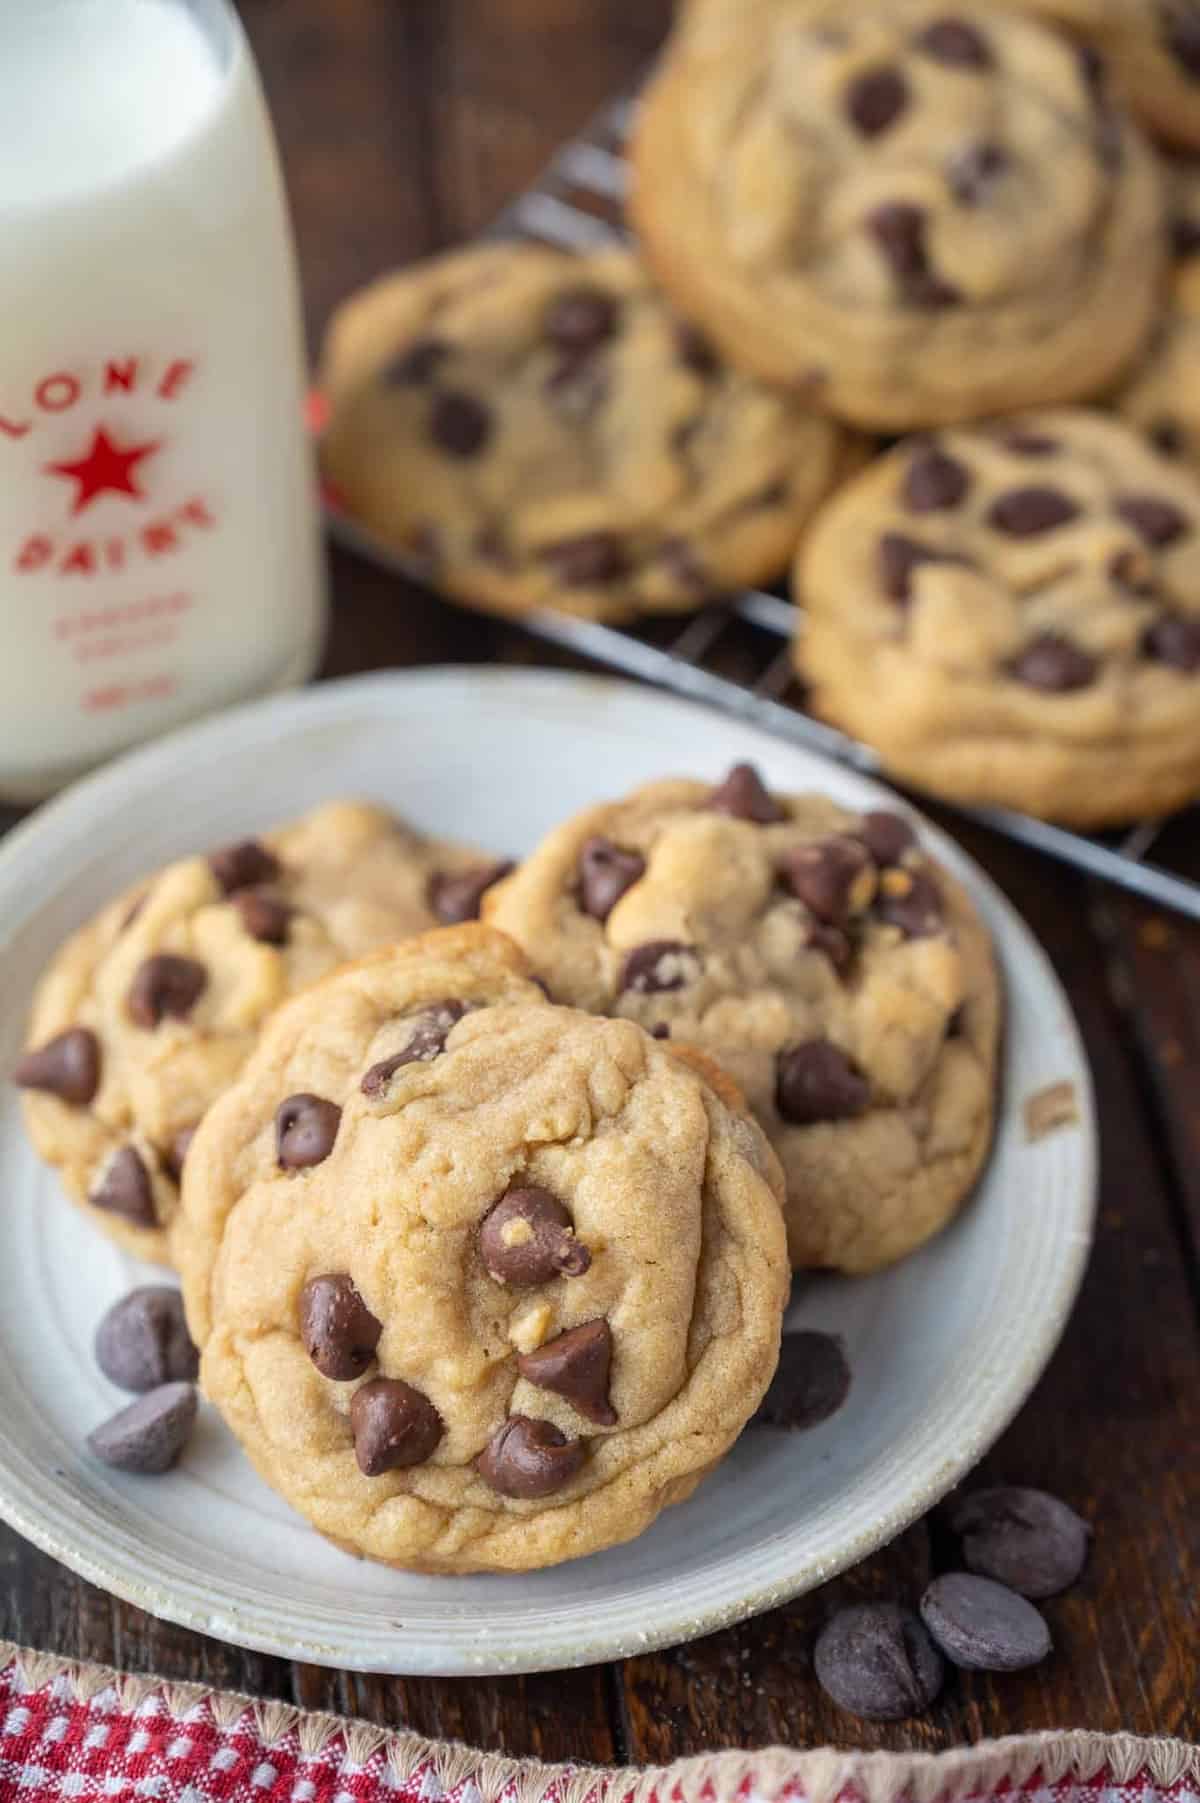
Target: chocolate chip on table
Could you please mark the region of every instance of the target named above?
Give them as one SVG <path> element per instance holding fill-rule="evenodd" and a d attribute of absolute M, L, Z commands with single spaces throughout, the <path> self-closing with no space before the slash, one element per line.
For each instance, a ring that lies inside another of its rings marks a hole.
<path fill-rule="evenodd" d="M 169 1147 L 162 1155 L 162 1161 L 168 1173 L 177 1185 L 181 1182 L 184 1164 L 193 1139 L 197 1131 L 197 1126 L 193 1125 L 178 1130 L 173 1136 Z"/>
<path fill-rule="evenodd" d="M 1086 687 L 1094 680 L 1097 672 L 1096 659 L 1069 639 L 1055 633 L 1045 632 L 1033 639 L 1008 665 L 1009 672 L 1017 680 L 1033 688 L 1050 693 L 1066 693 Z"/>
<path fill-rule="evenodd" d="M 301 1339 L 310 1358 L 321 1375 L 336 1381 L 350 1381 L 361 1376 L 372 1361 L 382 1333 L 382 1324 L 367 1307 L 348 1274 L 329 1273 L 310 1279 L 300 1291 L 299 1316 Z"/>
<path fill-rule="evenodd" d="M 1028 1598 L 1039 1599 L 1059 1594 L 1077 1581 L 1087 1560 L 1091 1527 L 1061 1500 L 1040 1490 L 1007 1485 L 975 1491 L 956 1500 L 949 1513 L 950 1529 L 962 1539 L 964 1561 L 971 1571 L 1004 1585 Z"/>
<path fill-rule="evenodd" d="M 278 947 L 286 943 L 294 910 L 287 904 L 258 889 L 250 888 L 239 891 L 231 900 L 240 917 L 242 925 L 249 936 L 262 943 Z"/>
<path fill-rule="evenodd" d="M 1145 543 L 1155 548 L 1166 548 L 1190 531 L 1191 522 L 1183 511 L 1171 502 L 1155 495 L 1141 494 L 1128 494 L 1116 498 L 1114 508 L 1118 516 L 1137 531 Z"/>
<path fill-rule="evenodd" d="M 516 1363 L 521 1376 L 534 1385 L 562 1396 L 581 1414 L 594 1423 L 604 1426 L 614 1426 L 618 1417 L 609 1400 L 609 1387 L 613 1336 L 606 1320 L 594 1319 L 560 1334 L 531 1353 L 519 1355 Z"/>
<path fill-rule="evenodd" d="M 872 810 L 864 814 L 853 831 L 853 836 L 861 841 L 878 865 L 885 867 L 900 863 L 906 853 L 916 846 L 916 832 L 904 817 L 888 810 Z"/>
<path fill-rule="evenodd" d="M 558 1492 L 576 1476 L 585 1458 L 585 1445 L 580 1439 L 570 1439 L 548 1421 L 518 1415 L 509 1417 L 494 1435 L 476 1461 L 477 1468 L 484 1479 L 497 1494 L 517 1499 L 535 1499 Z"/>
<path fill-rule="evenodd" d="M 127 1012 L 135 1024 L 147 1029 L 155 1029 L 164 1018 L 183 1019 L 188 1016 L 206 987 L 208 979 L 204 965 L 191 958 L 163 953 L 145 959 L 135 972 L 127 998 Z"/>
<path fill-rule="evenodd" d="M 1172 614 L 1164 614 L 1147 627 L 1142 643 L 1144 652 L 1155 660 L 1184 673 L 1191 673 L 1200 668 L 1200 620 Z"/>
<path fill-rule="evenodd" d="M 929 446 L 918 451 L 908 464 L 901 490 L 905 507 L 916 512 L 942 511 L 956 508 L 967 494 L 970 484 L 969 472 L 963 463 L 935 446 Z"/>
<path fill-rule="evenodd" d="M 238 890 L 267 883 L 277 879 L 280 874 L 279 860 L 258 840 L 246 839 L 219 849 L 211 854 L 208 861 L 213 875 L 225 894 L 231 894 Z"/>
<path fill-rule="evenodd" d="M 776 1062 L 776 1104 L 780 1116 L 789 1124 L 802 1125 L 853 1118 L 863 1112 L 870 1103 L 870 1085 L 841 1049 L 825 1039 L 814 1039 L 781 1049 Z"/>
<path fill-rule="evenodd" d="M 431 1456 L 445 1433 L 443 1421 L 434 1406 L 422 1392 L 401 1380 L 377 1378 L 359 1387 L 350 1403 L 350 1418 L 357 1462 L 365 1477 L 376 1477 L 387 1471 L 421 1464 Z"/>
<path fill-rule="evenodd" d="M 623 895 L 643 876 L 646 866 L 644 858 L 637 852 L 624 848 L 601 835 L 593 835 L 586 840 L 581 850 L 578 863 L 579 898 L 582 911 L 598 921 L 605 921 Z"/>
<path fill-rule="evenodd" d="M 880 921 L 899 930 L 907 938 L 930 937 L 941 931 L 944 923 L 944 908 L 941 894 L 935 882 L 926 872 L 892 868 L 882 874 L 874 911 Z"/>
<path fill-rule="evenodd" d="M 783 1336 L 778 1367 L 765 1396 L 752 1421 L 757 1424 L 794 1431 L 811 1429 L 835 1414 L 846 1400 L 851 1384 L 851 1374 L 840 1339 L 823 1332 L 808 1330 Z"/>
<path fill-rule="evenodd" d="M 447 389 L 438 393 L 433 400 L 429 418 L 429 434 L 434 444 L 448 455 L 461 460 L 468 460 L 482 452 L 492 432 L 492 416 L 486 405 L 475 397 L 459 390 Z"/>
<path fill-rule="evenodd" d="M 908 85 L 901 70 L 895 66 L 884 64 L 865 71 L 852 80 L 845 92 L 846 112 L 858 132 L 865 137 L 875 137 L 888 129 L 905 111 L 909 102 Z"/>
<path fill-rule="evenodd" d="M 454 872 L 436 871 L 430 878 L 427 894 L 430 907 L 441 924 L 454 925 L 478 919 L 483 897 L 487 890 L 510 873 L 515 868 L 511 860 L 500 860 Z"/>
<path fill-rule="evenodd" d="M 990 191 L 1011 167 L 1011 158 L 1004 146 L 989 140 L 981 140 L 963 147 L 955 153 L 946 166 L 946 179 L 952 192 L 962 205 L 974 207 L 981 205 L 988 197 Z"/>
<path fill-rule="evenodd" d="M 786 855 L 780 871 L 781 878 L 794 895 L 820 920 L 830 925 L 843 926 L 850 915 L 868 904 L 874 892 L 876 880 L 874 865 L 866 846 L 855 836 L 835 834 L 823 840 L 798 846 Z"/>
<path fill-rule="evenodd" d="M 618 308 L 614 298 L 600 289 L 581 286 L 563 292 L 550 302 L 543 319 L 543 332 L 546 339 L 559 348 L 571 352 L 591 351 L 614 334 L 618 320 Z"/>
<path fill-rule="evenodd" d="M 621 579 L 628 573 L 628 558 L 619 538 L 613 532 L 599 530 L 546 544 L 541 548 L 540 557 L 565 588 L 602 586 Z"/>
<path fill-rule="evenodd" d="M 814 1672 L 822 1688 L 840 1708 L 868 1720 L 893 1721 L 919 1714 L 931 1706 L 941 1691 L 944 1678 L 944 1662 L 915 1612 L 894 1603 L 868 1603 L 845 1608 L 833 1616 L 819 1635 L 814 1652 Z"/>
<path fill-rule="evenodd" d="M 107 1164 L 97 1184 L 87 1198 L 93 1207 L 119 1215 L 137 1226 L 153 1227 L 158 1224 L 150 1175 L 143 1159 L 134 1146 L 126 1145 L 117 1150 Z"/>
<path fill-rule="evenodd" d="M 199 1367 L 199 1354 L 188 1332 L 180 1290 L 166 1285 L 149 1285 L 137 1287 L 110 1308 L 98 1324 L 93 1351 L 100 1370 L 110 1381 L 129 1392 L 142 1393 L 168 1383 L 195 1381 Z"/>
<path fill-rule="evenodd" d="M 681 362 L 694 373 L 705 378 L 713 377 L 720 368 L 719 360 L 710 342 L 694 325 L 681 320 L 676 327 L 676 345 Z"/>
<path fill-rule="evenodd" d="M 681 988 L 698 973 L 698 954 L 695 947 L 676 941 L 658 940 L 646 942 L 630 951 L 624 962 L 619 985 L 621 993 L 646 994 L 668 992 Z"/>
<path fill-rule="evenodd" d="M 339 1127 L 342 1112 L 338 1104 L 305 1091 L 289 1097 L 279 1105 L 275 1117 L 277 1161 L 280 1168 L 293 1170 L 311 1167 L 323 1161 L 333 1149 Z"/>
<path fill-rule="evenodd" d="M 956 1571 L 934 1578 L 921 1598 L 920 1613 L 926 1628 L 942 1652 L 955 1664 L 967 1670 L 1004 1671 L 1022 1670 L 1040 1662 L 1051 1650 L 1051 1637 L 1044 1619 L 1029 1601 L 1008 1587 L 981 1576 Z"/>
<path fill-rule="evenodd" d="M 480 1254 L 486 1270 L 496 1281 L 523 1286 L 537 1285 L 561 1276 L 580 1277 L 591 1266 L 591 1254 L 575 1235 L 572 1219 L 565 1205 L 549 1191 L 535 1185 L 513 1186 L 491 1207 L 480 1225 Z"/>
<path fill-rule="evenodd" d="M 159 1475 L 170 1469 L 177 1461 L 186 1444 L 196 1420 L 198 1404 L 196 1388 L 189 1382 L 171 1382 L 150 1390 L 94 1430 L 87 1438 L 88 1449 L 103 1463 L 121 1471 L 145 1475 Z"/>
<path fill-rule="evenodd" d="M 959 291 L 937 276 L 930 265 L 926 239 L 927 216 L 923 208 L 904 202 L 885 202 L 868 214 L 865 223 L 889 265 L 902 297 L 914 305 L 932 309 L 956 304 L 961 298 Z"/>
<path fill-rule="evenodd" d="M 370 1067 L 361 1079 L 360 1088 L 364 1095 L 377 1096 L 386 1089 L 393 1075 L 400 1069 L 414 1062 L 430 1062 L 444 1051 L 448 1036 L 453 1027 L 469 1010 L 467 1004 L 457 999 L 448 998 L 432 1004 L 415 1018 L 409 1038 L 400 1051 Z"/>
<path fill-rule="evenodd" d="M 1079 516 L 1079 506 L 1071 497 L 1060 490 L 1045 486 L 1032 485 L 1009 490 L 997 497 L 988 510 L 987 523 L 995 530 L 1012 537 L 1023 538 L 1037 536 L 1070 523 Z"/>
<path fill-rule="evenodd" d="M 964 68 L 989 68 L 993 61 L 991 50 L 984 36 L 974 25 L 963 19 L 951 15 L 930 24 L 916 38 L 917 47 L 939 62 L 949 66 Z"/>
<path fill-rule="evenodd" d="M 423 337 L 414 341 L 387 365 L 383 372 L 382 380 L 389 386 L 420 386 L 430 381 L 449 354 L 450 345 L 431 337 Z"/>
<path fill-rule="evenodd" d="M 100 1084 L 101 1058 L 99 1039 L 90 1029 L 75 1026 L 57 1034 L 44 1044 L 25 1053 L 14 1068 L 13 1081 L 19 1087 L 51 1094 L 64 1102 L 83 1107 L 93 1100 Z"/>
<path fill-rule="evenodd" d="M 723 780 L 711 793 L 707 805 L 711 810 L 727 814 L 735 818 L 764 825 L 780 823 L 788 818 L 787 811 L 769 792 L 752 764 L 741 762 L 733 766 Z"/>

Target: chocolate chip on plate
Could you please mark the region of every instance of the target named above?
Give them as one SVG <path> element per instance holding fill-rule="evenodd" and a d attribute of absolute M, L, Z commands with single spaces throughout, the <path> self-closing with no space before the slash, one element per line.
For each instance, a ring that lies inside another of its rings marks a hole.
<path fill-rule="evenodd" d="M 1200 620 L 1165 613 L 1147 627 L 1142 643 L 1143 649 L 1148 656 L 1184 673 L 1191 673 L 1200 668 Z"/>
<path fill-rule="evenodd" d="M 1093 681 L 1097 673 L 1097 664 L 1092 655 L 1066 637 L 1046 631 L 1034 638 L 1011 662 L 1008 667 L 1013 677 L 1024 684 L 1047 693 L 1067 693 L 1086 687 Z"/>
<path fill-rule="evenodd" d="M 301 1338 L 313 1364 L 324 1377 L 343 1382 L 359 1378 L 372 1361 L 382 1333 L 382 1324 L 368 1308 L 348 1273 L 327 1273 L 309 1280 L 300 1291 L 299 1316 Z"/>
<path fill-rule="evenodd" d="M 1070 523 L 1079 516 L 1080 509 L 1076 501 L 1062 491 L 1048 486 L 1030 485 L 1005 491 L 995 499 L 987 513 L 987 522 L 993 529 L 1012 537 L 1023 538 L 1037 536 Z"/>
<path fill-rule="evenodd" d="M 90 1029 L 75 1026 L 57 1034 L 43 1045 L 26 1052 L 15 1067 L 12 1079 L 18 1087 L 49 1093 L 69 1104 L 83 1106 L 91 1102 L 99 1088 L 101 1065 L 100 1043 L 97 1037 Z"/>
<path fill-rule="evenodd" d="M 431 909 L 441 923 L 450 925 L 478 919 L 483 897 L 487 890 L 510 873 L 515 868 L 511 860 L 498 860 L 455 872 L 436 871 L 429 880 L 428 898 Z"/>
<path fill-rule="evenodd" d="M 875 909 L 877 916 L 883 923 L 899 929 L 906 938 L 928 937 L 940 932 L 944 923 L 944 908 L 941 893 L 928 873 L 894 868 L 882 874 Z"/>
<path fill-rule="evenodd" d="M 99 1209 L 116 1214 L 139 1226 L 154 1227 L 157 1221 L 152 1184 L 146 1165 L 136 1148 L 127 1144 L 114 1153 L 88 1197 L 90 1203 Z"/>
<path fill-rule="evenodd" d="M 746 761 L 733 765 L 721 783 L 714 788 L 707 804 L 710 809 L 744 820 L 763 825 L 779 823 L 787 819 L 787 812 L 766 787 L 754 766 Z"/>
<path fill-rule="evenodd" d="M 578 864 L 579 898 L 582 911 L 599 921 L 605 921 L 623 895 L 643 876 L 646 867 L 644 858 L 638 853 L 620 846 L 602 835 L 593 835 L 586 840 L 581 850 Z"/>
<path fill-rule="evenodd" d="M 249 888 L 239 891 L 231 900 L 239 915 L 242 925 L 249 936 L 262 943 L 278 947 L 286 943 L 294 910 L 289 905 L 259 889 Z"/>
<path fill-rule="evenodd" d="M 429 422 L 429 433 L 435 445 L 448 455 L 461 460 L 469 460 L 482 452 L 491 434 L 492 416 L 486 405 L 475 397 L 462 391 L 448 389 L 438 393 L 433 402 Z"/>
<path fill-rule="evenodd" d="M 1046 1492 L 1018 1486 L 1001 1486 L 976 1491 L 959 1498 L 949 1510 L 949 1525 L 962 1540 L 964 1561 L 972 1572 L 1000 1583 L 1028 1598 L 1039 1599 L 1059 1594 L 1077 1581 L 1086 1563 L 1092 1528 L 1062 1501 Z"/>
<path fill-rule="evenodd" d="M 275 1117 L 277 1161 L 281 1168 L 295 1170 L 313 1166 L 323 1161 L 333 1149 L 339 1127 L 342 1111 L 336 1103 L 304 1091 L 290 1097 L 279 1105 Z"/>
<path fill-rule="evenodd" d="M 150 1390 L 92 1431 L 86 1442 L 93 1455 L 110 1467 L 131 1473 L 158 1476 L 175 1465 L 194 1427 L 198 1405 L 196 1388 L 189 1382 L 170 1382 Z"/>
<path fill-rule="evenodd" d="M 777 1059 L 776 1102 L 779 1114 L 787 1123 L 801 1125 L 852 1118 L 863 1112 L 870 1103 L 870 1085 L 841 1049 L 825 1039 L 814 1039 L 781 1049 Z"/>
<path fill-rule="evenodd" d="M 489 1209 L 480 1227 L 480 1254 L 486 1270 L 498 1281 L 523 1286 L 541 1284 L 559 1276 L 578 1277 L 590 1268 L 591 1253 L 575 1236 L 572 1219 L 562 1201 L 538 1185 L 513 1186 Z"/>
<path fill-rule="evenodd" d="M 796 1431 L 811 1429 L 836 1413 L 846 1400 L 851 1384 L 851 1374 L 840 1339 L 820 1331 L 784 1332 L 778 1367 L 765 1396 L 752 1420 L 760 1425 Z"/>
<path fill-rule="evenodd" d="M 1117 498 L 1113 506 L 1118 516 L 1137 531 L 1145 543 L 1155 548 L 1166 548 L 1188 533 L 1192 524 L 1183 510 L 1164 498 L 1150 494 L 1127 494 Z"/>
<path fill-rule="evenodd" d="M 376 1096 L 384 1092 L 397 1070 L 415 1062 L 430 1062 L 444 1051 L 449 1034 L 453 1027 L 469 1010 L 467 1004 L 457 999 L 448 998 L 435 1003 L 416 1017 L 407 1041 L 400 1051 L 370 1067 L 361 1080 L 360 1089 L 366 1096 Z"/>
<path fill-rule="evenodd" d="M 1051 1637 L 1044 1619 L 1028 1600 L 1006 1586 L 975 1574 L 957 1572 L 935 1577 L 921 1598 L 920 1615 L 930 1635 L 950 1660 L 964 1669 L 1013 1672 L 1039 1663 L 1051 1650 Z"/>
<path fill-rule="evenodd" d="M 188 1332 L 180 1290 L 166 1285 L 146 1285 L 133 1289 L 106 1312 L 95 1331 L 94 1352 L 99 1369 L 110 1381 L 129 1392 L 142 1393 L 171 1382 L 191 1382 L 198 1376 L 199 1354 Z"/>
<path fill-rule="evenodd" d="M 876 887 L 876 872 L 870 853 L 858 837 L 836 833 L 823 840 L 799 846 L 788 853 L 779 873 L 790 891 L 820 920 L 831 925 L 842 926 L 852 913 L 858 912 L 870 902 Z"/>
<path fill-rule="evenodd" d="M 613 1426 L 618 1418 L 608 1399 L 613 1336 L 606 1320 L 593 1319 L 558 1335 L 531 1353 L 520 1355 L 516 1361 L 520 1375 L 537 1387 L 549 1390 L 563 1397 L 581 1414 L 598 1425 Z"/>
<path fill-rule="evenodd" d="M 518 1415 L 509 1417 L 493 1436 L 476 1461 L 477 1468 L 489 1486 L 499 1494 L 517 1499 L 534 1499 L 555 1493 L 571 1481 L 582 1466 L 586 1451 L 582 1440 L 569 1438 L 548 1421 Z"/>
<path fill-rule="evenodd" d="M 845 1608 L 833 1616 L 819 1635 L 814 1652 L 814 1670 L 820 1685 L 838 1706 L 867 1720 L 897 1721 L 921 1713 L 936 1700 L 944 1680 L 944 1662 L 915 1612 L 894 1603 L 868 1603 Z"/>
<path fill-rule="evenodd" d="M 888 129 L 906 109 L 909 101 L 908 85 L 901 70 L 895 66 L 884 64 L 865 71 L 854 78 L 846 89 L 845 104 L 847 113 L 858 132 L 865 137 L 875 137 Z"/>
<path fill-rule="evenodd" d="M 902 499 L 909 510 L 917 512 L 944 511 L 957 507 L 967 494 L 970 484 L 969 471 L 963 463 L 934 445 L 918 451 L 907 466 L 902 486 Z"/>
<path fill-rule="evenodd" d="M 699 957 L 695 947 L 677 941 L 657 940 L 643 943 L 629 952 L 621 969 L 620 991 L 638 994 L 661 993 L 680 989 L 698 973 Z"/>
<path fill-rule="evenodd" d="M 350 1417 L 357 1462 L 362 1473 L 371 1478 L 395 1469 L 410 1467 L 428 1460 L 444 1435 L 444 1424 L 434 1405 L 422 1392 L 401 1380 L 377 1378 L 359 1387 L 350 1403 Z"/>
<path fill-rule="evenodd" d="M 543 331 L 546 338 L 558 348 L 576 353 L 592 350 L 612 336 L 617 327 L 618 311 L 615 299 L 601 289 L 580 286 L 565 291 L 550 302 L 543 320 Z"/>
<path fill-rule="evenodd" d="M 853 836 L 861 841 L 879 866 L 886 867 L 900 863 L 906 853 L 916 845 L 916 832 L 904 817 L 888 810 L 872 810 L 863 815 L 853 832 Z"/>
<path fill-rule="evenodd" d="M 274 881 L 280 874 L 279 861 L 259 840 L 247 839 L 219 849 L 209 856 L 209 865 L 213 875 L 226 895 L 244 888 Z"/>
<path fill-rule="evenodd" d="M 206 987 L 208 979 L 204 965 L 194 959 L 170 954 L 156 954 L 142 962 L 135 972 L 127 998 L 127 1012 L 136 1025 L 153 1030 L 164 1018 L 183 1019 L 188 1016 Z"/>

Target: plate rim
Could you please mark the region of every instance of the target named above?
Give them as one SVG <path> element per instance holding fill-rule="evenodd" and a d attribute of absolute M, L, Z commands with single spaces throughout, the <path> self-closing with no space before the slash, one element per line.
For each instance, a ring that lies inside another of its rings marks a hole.
<path fill-rule="evenodd" d="M 125 1566 L 65 1539 L 22 1502 L 6 1464 L 0 1461 L 0 1518 L 76 1574 L 159 1618 L 264 1654 L 353 1670 L 428 1676 L 479 1676 L 568 1669 L 683 1644 L 759 1614 L 832 1579 L 894 1538 L 930 1509 L 983 1457 L 1024 1406 L 1054 1353 L 1073 1308 L 1090 1256 L 1098 1202 L 1099 1144 L 1094 1085 L 1088 1054 L 1075 1012 L 1049 957 L 1015 906 L 974 858 L 906 796 L 900 797 L 937 853 L 963 862 L 974 899 L 985 898 L 994 932 L 996 918 L 1059 1005 L 1065 1046 L 1078 1087 L 1079 1172 L 1062 1256 L 1035 1335 L 994 1393 L 969 1440 L 947 1454 L 897 1508 L 872 1520 L 818 1566 L 795 1550 L 787 1573 L 725 1602 L 690 1611 L 685 1600 L 642 1629 L 607 1629 L 591 1640 L 586 1627 L 514 1652 L 494 1644 L 448 1646 L 443 1637 L 416 1648 L 397 1633 L 405 1662 L 384 1667 L 351 1644 L 308 1643 L 242 1620 L 238 1609 L 198 1606 L 168 1587 L 141 1581 Z M 241 705 L 179 728 L 115 758 L 74 783 L 12 828 L 0 843 L 0 897 L 26 860 L 38 860 L 62 833 L 70 837 L 130 783 L 141 781 L 251 722 L 338 714 L 376 696 L 467 681 L 490 688 L 534 687 L 538 689 L 654 697 L 674 712 L 718 717 L 750 736 L 819 766 L 884 803 L 894 793 L 886 783 L 705 705 L 644 684 L 606 675 L 546 667 L 449 663 L 348 676 Z M 38 912 L 29 905 L 0 929 L 0 954 L 15 931 Z"/>

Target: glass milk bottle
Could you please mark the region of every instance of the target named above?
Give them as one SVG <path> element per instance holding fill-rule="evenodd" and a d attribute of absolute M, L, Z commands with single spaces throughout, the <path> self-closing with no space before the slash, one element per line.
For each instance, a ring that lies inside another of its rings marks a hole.
<path fill-rule="evenodd" d="M 321 646 L 326 601 L 312 475 L 302 424 L 304 362 L 293 251 L 273 141 L 249 47 L 226 0 L 0 0 L 0 797 L 33 801 L 117 749 L 218 707 L 300 683 L 313 671 Z"/>

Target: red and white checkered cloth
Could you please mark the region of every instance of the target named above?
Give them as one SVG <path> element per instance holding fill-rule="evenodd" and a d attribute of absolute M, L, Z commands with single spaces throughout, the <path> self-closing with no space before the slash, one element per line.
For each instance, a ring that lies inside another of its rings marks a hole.
<path fill-rule="evenodd" d="M 1021 1737 L 941 1755 L 858 1754 L 831 1750 L 714 1754 L 654 1770 L 607 1770 L 520 1762 L 275 1704 L 76 1665 L 0 1643 L 0 1803 L 55 1803 L 68 1797 L 91 1803 L 152 1798 L 167 1803 L 902 1803 L 981 1803 L 998 1795 L 1010 1803 L 1200 1803 L 1200 1750 L 1175 1741 L 1076 1733 Z"/>

